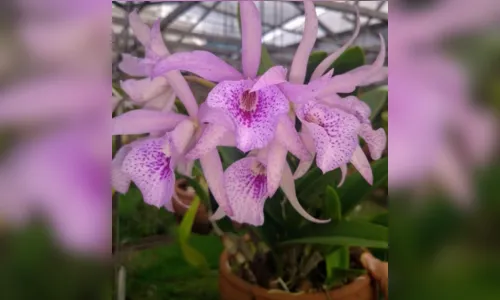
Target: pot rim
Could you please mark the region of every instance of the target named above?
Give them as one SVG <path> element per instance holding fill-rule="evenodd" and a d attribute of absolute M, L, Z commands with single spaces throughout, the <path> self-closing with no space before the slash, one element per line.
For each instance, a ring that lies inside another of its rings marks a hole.
<path fill-rule="evenodd" d="M 231 270 L 228 260 L 228 254 L 226 250 L 224 250 L 220 257 L 219 266 L 219 274 L 239 289 L 255 296 L 265 297 L 268 299 L 282 300 L 284 295 L 295 297 L 303 296 L 307 296 L 309 300 L 325 300 L 325 292 L 297 294 L 293 294 L 285 292 L 281 293 L 279 292 L 271 293 L 266 289 L 257 285 L 253 285 L 235 275 Z M 337 289 L 328 291 L 328 296 L 333 299 L 342 299 L 356 293 L 360 290 L 368 287 L 372 290 L 372 280 L 370 276 L 366 275 L 362 275 L 352 282 Z"/>

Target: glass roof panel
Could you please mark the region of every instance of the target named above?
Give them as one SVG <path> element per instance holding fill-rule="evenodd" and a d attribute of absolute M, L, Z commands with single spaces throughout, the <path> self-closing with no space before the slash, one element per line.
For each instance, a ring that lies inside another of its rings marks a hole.
<path fill-rule="evenodd" d="M 280 2 L 276 1 L 272 2 L 270 1 L 268 2 L 258 2 L 256 3 L 261 13 L 262 19 L 265 24 L 274 26 L 279 25 L 301 14 L 299 10 L 292 4 L 287 2 Z"/>
<path fill-rule="evenodd" d="M 148 23 L 152 23 L 158 19 L 159 18 L 164 18 L 175 9 L 178 5 L 179 4 L 173 3 L 163 3 L 163 4 L 148 6 L 141 10 L 140 15 L 143 20 Z"/>
<path fill-rule="evenodd" d="M 239 26 L 237 19 L 235 17 L 229 16 L 215 11 L 211 11 L 206 17 L 203 21 L 194 28 L 193 32 L 201 34 L 214 35 L 225 36 L 238 38 L 240 37 Z"/>
<path fill-rule="evenodd" d="M 189 32 L 201 18 L 207 9 L 200 6 L 193 6 L 186 12 L 177 18 L 169 27 Z"/>
<path fill-rule="evenodd" d="M 327 10 L 327 11 L 319 16 L 319 20 L 329 29 L 333 32 L 342 32 L 354 29 L 354 25 L 350 22 L 344 19 L 343 18 L 343 14 L 337 11 L 335 11 Z"/>
<path fill-rule="evenodd" d="M 262 42 L 266 44 L 275 46 L 280 47 L 285 47 L 294 44 L 299 43 L 302 38 L 303 37 L 299 34 L 294 34 L 283 30 L 279 28 L 274 30 L 273 30 L 265 35 L 262 39 Z"/>
<path fill-rule="evenodd" d="M 217 10 L 223 12 L 229 13 L 235 15 L 237 14 L 238 7 L 238 3 L 236 2 L 222 2 L 217 6 Z"/>

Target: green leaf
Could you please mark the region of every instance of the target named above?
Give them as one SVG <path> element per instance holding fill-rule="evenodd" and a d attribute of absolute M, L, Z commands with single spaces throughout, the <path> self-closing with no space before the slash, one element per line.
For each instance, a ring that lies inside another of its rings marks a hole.
<path fill-rule="evenodd" d="M 373 223 L 385 226 L 388 226 L 389 220 L 389 213 L 387 212 L 380 214 L 374 217 L 371 221 Z"/>
<path fill-rule="evenodd" d="M 283 245 L 294 244 L 310 244 L 342 246 L 355 247 L 377 248 L 384 249 L 388 249 L 388 242 L 373 240 L 358 238 L 345 237 L 335 236 L 330 237 L 315 237 L 299 239 L 287 241 L 281 244 Z"/>
<path fill-rule="evenodd" d="M 308 83 L 314 71 L 317 67 L 328 55 L 326 52 L 322 51 L 315 51 L 314 53 L 313 51 L 309 57 L 307 68 L 306 77 L 306 81 L 304 82 Z"/>
<path fill-rule="evenodd" d="M 298 194 L 299 199 L 311 198 L 324 192 L 327 186 L 335 183 L 340 176 L 339 169 L 335 170 L 322 174 L 322 171 L 316 167 L 310 171 L 311 176 L 305 175 L 307 176 L 304 182 L 301 182 L 301 186 L 297 188 Z"/>
<path fill-rule="evenodd" d="M 371 120 L 373 121 L 384 107 L 388 100 L 388 90 L 387 86 L 383 86 L 385 87 L 380 87 L 369 91 L 362 94 L 359 98 L 363 101 L 368 104 L 372 111 L 371 116 Z"/>
<path fill-rule="evenodd" d="M 186 261 L 186 262 L 195 267 L 202 270 L 209 270 L 209 265 L 205 257 L 197 250 L 189 245 L 188 243 L 184 242 L 180 242 L 180 245 L 183 256 Z"/>
<path fill-rule="evenodd" d="M 365 56 L 363 51 L 361 47 L 356 46 L 348 49 L 337 58 L 327 70 L 325 73 L 329 71 L 333 68 L 334 70 L 334 74 L 337 75 L 343 74 L 365 64 Z M 322 51 L 318 51 L 312 53 L 309 58 L 306 76 L 306 82 L 310 82 L 309 81 L 313 73 L 316 68 L 329 54 L 323 51 Z"/>
<path fill-rule="evenodd" d="M 363 50 L 359 46 L 355 46 L 348 49 L 341 54 L 335 61 L 332 65 L 332 67 L 334 70 L 334 74 L 337 75 L 343 74 L 364 65 L 365 63 L 365 56 Z"/>
<path fill-rule="evenodd" d="M 292 234 L 292 239 L 288 240 L 282 243 L 283 245 L 290 244 L 313 244 L 339 246 L 354 246 L 372 248 L 388 248 L 388 231 L 387 227 L 367 222 L 346 221 L 342 221 L 337 224 L 332 222 L 325 224 L 312 224 Z"/>
<path fill-rule="evenodd" d="M 246 155 L 235 147 L 227 147 L 219 146 L 218 148 L 217 146 L 223 165 L 224 169 L 226 168 L 234 162 L 241 159 Z"/>
<path fill-rule="evenodd" d="M 238 26 L 240 34 L 241 37 L 242 28 L 241 21 L 240 7 L 240 3 L 238 1 L 237 8 L 237 17 L 236 17 L 238 22 Z"/>
<path fill-rule="evenodd" d="M 258 72 L 258 75 L 262 75 L 263 74 L 269 69 L 274 66 L 274 64 L 268 51 L 265 45 L 263 44 L 261 48 L 261 59 Z"/>
<path fill-rule="evenodd" d="M 341 200 L 342 210 L 342 215 L 345 216 L 355 208 L 368 194 L 386 181 L 388 177 L 388 157 L 381 159 L 372 164 L 372 168 L 374 181 L 372 186 L 366 182 L 359 172 L 348 176 L 344 184 L 338 189 L 338 193 Z"/>
<path fill-rule="evenodd" d="M 334 269 L 338 268 L 347 269 L 350 263 L 349 255 L 349 251 L 348 247 L 340 247 L 334 251 L 329 254 L 325 256 L 326 269 L 327 277 L 326 282 L 333 282 Z"/>
<path fill-rule="evenodd" d="M 196 196 L 188 209 L 181 222 L 178 229 L 178 237 L 180 246 L 184 257 L 187 262 L 194 267 L 206 270 L 210 269 L 208 263 L 203 255 L 195 249 L 188 244 L 196 214 L 200 204 L 200 199 Z"/>
<path fill-rule="evenodd" d="M 335 221 L 340 221 L 341 217 L 341 204 L 340 199 L 336 191 L 333 187 L 329 186 L 327 186 L 324 198 L 325 204 L 325 213 L 326 213 L 325 217 L 327 218 L 331 218 L 332 221 L 337 222 Z"/>
<path fill-rule="evenodd" d="M 200 204 L 200 200 L 198 196 L 195 196 L 190 206 L 183 217 L 178 229 L 179 236 L 179 240 L 182 242 L 187 242 L 191 233 L 192 226 L 193 226 L 196 214 Z"/>

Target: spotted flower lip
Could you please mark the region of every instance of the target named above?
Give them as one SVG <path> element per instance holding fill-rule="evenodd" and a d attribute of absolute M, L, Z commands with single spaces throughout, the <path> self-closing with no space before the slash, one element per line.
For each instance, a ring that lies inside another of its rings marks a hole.
<path fill-rule="evenodd" d="M 331 108 L 325 105 L 313 102 L 309 102 L 308 104 L 304 105 L 298 113 L 299 118 L 311 134 L 314 141 L 317 152 L 317 165 L 324 173 L 337 168 L 344 164 L 348 163 L 358 144 L 357 136 L 360 126 L 359 120 L 355 117 L 339 109 Z"/>
<path fill-rule="evenodd" d="M 226 81 L 219 84 L 211 91 L 207 98 L 207 105 L 213 108 L 221 109 L 232 121 L 236 130 L 236 137 L 237 147 L 241 150 L 245 152 L 255 149 L 264 147 L 273 139 L 279 116 L 287 113 L 289 108 L 287 100 L 277 86 L 271 86 L 252 92 L 250 90 L 255 82 L 247 80 L 245 81 Z"/>
<path fill-rule="evenodd" d="M 174 170 L 174 160 L 172 152 L 172 142 L 169 136 L 148 140 L 132 148 L 123 160 L 122 169 L 138 187 L 142 193 L 146 203 L 153 205 L 159 208 L 165 206 L 168 210 L 173 211 L 173 207 L 170 201 L 173 195 L 175 179 Z"/>
<path fill-rule="evenodd" d="M 232 213 L 231 218 L 240 223 L 244 223 L 256 226 L 261 226 L 264 222 L 264 205 L 266 200 L 269 196 L 268 163 L 254 156 L 250 156 L 242 159 L 234 163 L 225 171 L 224 176 L 225 187 L 227 194 L 228 204 Z M 291 171 L 288 165 L 284 165 L 282 170 L 283 176 L 279 176 L 279 184 L 286 195 L 290 203 L 297 211 L 300 214 L 310 221 L 318 223 L 325 223 L 331 220 L 320 220 L 311 216 L 301 207 L 295 194 L 295 187 Z"/>

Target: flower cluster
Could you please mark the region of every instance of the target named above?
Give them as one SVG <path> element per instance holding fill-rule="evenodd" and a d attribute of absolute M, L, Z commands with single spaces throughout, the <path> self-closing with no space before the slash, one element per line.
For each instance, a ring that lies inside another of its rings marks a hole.
<path fill-rule="evenodd" d="M 304 1 L 306 17 L 303 38 L 297 50 L 289 71 L 281 66 L 274 66 L 259 76 L 258 71 L 261 59 L 261 24 L 259 11 L 253 2 L 240 2 L 242 45 L 242 73 L 208 51 L 196 51 L 170 54 L 163 42 L 158 21 L 150 28 L 139 20 L 137 13 L 130 14 L 130 23 L 138 39 L 146 48 L 145 59 L 124 55 L 120 69 L 133 76 L 143 76 L 147 79 L 124 81 L 121 86 L 137 101 L 148 103 L 163 95 L 165 101 L 157 109 L 146 108 L 130 111 L 113 119 L 113 135 L 134 134 L 150 134 L 146 137 L 120 148 L 113 161 L 112 179 L 115 190 L 125 194 L 131 181 L 136 184 L 149 204 L 173 210 L 171 199 L 174 192 L 175 170 L 189 176 L 195 160 L 199 160 L 209 187 L 220 208 L 212 218 L 216 219 L 227 215 L 234 221 L 258 226 L 264 223 L 263 207 L 267 198 L 273 196 L 280 187 L 292 206 L 304 217 L 313 222 L 329 222 L 311 217 L 300 205 L 296 195 L 294 180 L 305 174 L 316 158 L 316 164 L 324 172 L 340 168 L 345 179 L 348 162 L 353 164 L 368 182 L 372 183 L 372 174 L 369 162 L 359 145 L 359 136 L 368 144 L 372 159 L 380 158 L 386 144 L 386 135 L 383 129 L 373 130 L 369 120 L 370 108 L 354 96 L 341 98 L 338 93 L 352 93 L 357 86 L 364 86 L 385 79 L 388 70 L 384 67 L 385 43 L 382 38 L 380 54 L 372 65 L 366 65 L 341 75 L 333 76 L 333 71 L 327 72 L 331 64 L 351 45 L 359 31 L 359 22 L 352 38 L 342 47 L 326 58 L 315 70 L 309 83 L 305 84 L 307 64 L 317 36 L 318 22 L 313 1 Z M 188 71 L 216 84 L 204 102 L 199 106 L 180 71 Z M 224 171 L 216 146 L 233 146 L 246 153 L 246 157 L 235 162 Z M 182 102 L 190 116 L 178 114 L 172 111 L 172 98 L 164 96 L 168 87 Z M 289 152 L 301 160 L 299 166 L 293 175 L 286 158 Z M 295 129 L 296 118 L 302 123 L 300 133 Z"/>

